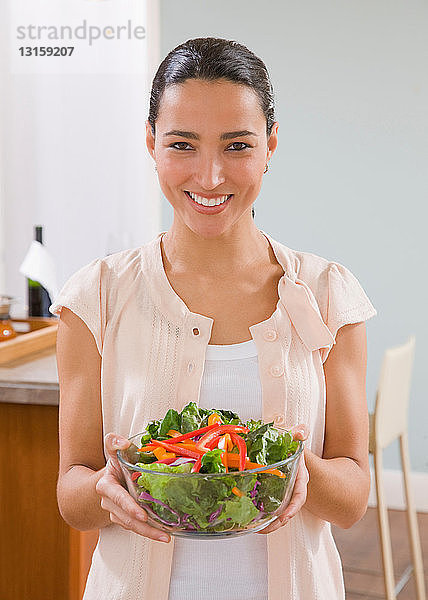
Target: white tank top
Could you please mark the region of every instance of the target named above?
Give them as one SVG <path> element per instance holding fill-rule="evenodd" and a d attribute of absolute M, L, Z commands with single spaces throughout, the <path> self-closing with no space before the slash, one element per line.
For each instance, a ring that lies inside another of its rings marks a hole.
<path fill-rule="evenodd" d="M 195 540 L 176 537 L 175 541 L 169 592 L 169 600 L 234 600 L 242 598 L 249 600 L 268 600 L 268 581 L 267 542 L 266 535 L 253 533 L 228 539 L 206 540 Z M 230 345 L 208 345 L 206 353 L 205 363 L 201 386 L 199 406 L 203 408 L 223 408 L 237 413 L 243 421 L 262 418 L 262 392 L 258 369 L 257 347 L 253 339 L 242 343 Z"/>

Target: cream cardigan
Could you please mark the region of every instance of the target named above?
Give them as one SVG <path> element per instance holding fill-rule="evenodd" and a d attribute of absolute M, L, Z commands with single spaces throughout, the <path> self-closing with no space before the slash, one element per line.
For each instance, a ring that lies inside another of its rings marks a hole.
<path fill-rule="evenodd" d="M 104 433 L 115 432 L 127 437 L 139 433 L 148 420 L 160 418 L 170 407 L 179 411 L 190 401 L 198 402 L 206 349 L 210 339 L 213 319 L 190 311 L 170 285 L 163 267 L 160 244 L 162 232 L 144 246 L 93 260 L 71 276 L 49 308 L 54 315 L 65 305 L 82 319 L 93 334 L 102 359 L 102 409 Z M 317 455 L 322 456 L 326 397 L 323 364 L 333 344 L 338 329 L 346 324 L 363 321 L 375 315 L 376 311 L 354 275 L 343 266 L 310 253 L 291 250 L 263 232 L 285 272 L 278 284 L 279 299 L 274 313 L 266 320 L 251 326 L 250 331 L 257 347 L 263 399 L 263 420 L 289 426 L 299 423 L 308 423 L 311 433 L 306 445 Z M 330 524 L 303 508 L 287 525 L 268 535 L 268 600 L 344 600 L 344 591 L 341 563 L 331 532 Z M 83 600 L 167 600 L 175 537 L 167 544 L 145 538 L 113 524 L 101 529 Z"/>

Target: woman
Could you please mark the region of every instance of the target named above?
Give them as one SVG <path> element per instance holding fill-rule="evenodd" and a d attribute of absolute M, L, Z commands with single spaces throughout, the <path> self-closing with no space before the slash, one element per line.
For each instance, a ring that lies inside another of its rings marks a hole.
<path fill-rule="evenodd" d="M 344 598 L 341 564 L 331 533 L 330 522 L 347 529 L 365 514 L 369 490 L 368 423 L 365 394 L 366 342 L 365 320 L 377 314 L 357 280 L 345 267 L 310 253 L 291 250 L 255 227 L 251 209 L 278 142 L 272 87 L 264 63 L 244 46 L 226 39 L 204 38 L 187 41 L 170 52 L 159 67 L 153 82 L 146 132 L 147 147 L 156 164 L 160 187 L 175 211 L 172 227 L 144 246 L 92 261 L 69 278 L 50 311 L 61 316 L 58 332 L 57 355 L 61 394 L 60 415 L 60 466 L 57 501 L 65 521 L 80 530 L 100 528 L 100 540 L 95 551 L 84 598 L 165 600 L 198 599 L 340 600 Z M 237 412 L 243 419 L 258 418 L 288 426 L 306 424 L 296 435 L 306 439 L 305 452 L 292 502 L 283 515 L 261 532 L 227 540 L 199 541 L 170 538 L 146 523 L 146 515 L 125 490 L 115 452 L 149 420 L 161 417 L 170 407 L 180 411 L 192 399 L 202 407 L 223 407 Z"/>

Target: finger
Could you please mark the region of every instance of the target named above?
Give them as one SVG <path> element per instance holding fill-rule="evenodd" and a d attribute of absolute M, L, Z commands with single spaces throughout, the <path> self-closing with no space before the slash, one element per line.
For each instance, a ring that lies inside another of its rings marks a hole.
<path fill-rule="evenodd" d="M 264 529 L 255 533 L 270 533 L 282 526 L 287 524 L 290 519 L 297 514 L 297 513 L 306 501 L 307 493 L 307 484 L 309 479 L 309 475 L 303 457 L 301 457 L 295 484 L 292 497 L 289 504 L 283 513 L 278 515 L 277 519 L 270 524 Z"/>
<path fill-rule="evenodd" d="M 130 513 L 123 510 L 107 498 L 103 498 L 102 505 L 110 514 L 110 520 L 114 523 L 119 525 L 125 529 L 156 541 L 170 541 L 170 537 L 167 533 L 140 520 L 137 512 Z M 162 539 L 166 536 L 167 540 Z"/>
<path fill-rule="evenodd" d="M 302 461 L 299 466 L 298 474 L 297 475 L 292 497 L 289 504 L 285 510 L 281 515 L 282 519 L 288 519 L 293 517 L 302 507 L 305 504 L 307 496 L 307 486 L 309 479 L 309 475 L 304 461 Z"/>
<path fill-rule="evenodd" d="M 292 435 L 294 440 L 298 440 L 302 441 L 306 440 L 309 436 L 310 431 L 309 427 L 305 424 L 299 424 L 294 426 L 289 430 Z"/>
<path fill-rule="evenodd" d="M 276 530 L 285 525 L 286 525 L 289 519 L 284 520 L 286 521 L 281 520 L 281 515 L 280 515 L 271 523 L 265 528 L 255 533 L 266 534 L 271 533 Z"/>
<path fill-rule="evenodd" d="M 117 434 L 111 433 L 107 433 L 104 439 L 104 445 L 105 451 L 107 456 L 112 457 L 116 457 L 116 450 L 123 450 L 129 447 L 131 444 L 130 440 L 124 437 Z"/>
<path fill-rule="evenodd" d="M 104 509 L 104 505 L 108 500 L 125 512 L 142 521 L 147 521 L 147 514 L 124 488 L 120 484 L 114 476 L 114 475 L 106 471 L 105 475 L 100 478 L 95 487 L 97 494 L 101 496 L 101 505 Z M 109 506 L 108 510 L 112 507 L 109 504 Z"/>
<path fill-rule="evenodd" d="M 124 450 L 130 446 L 131 442 L 127 439 L 122 436 L 112 433 L 107 433 L 104 439 L 104 443 L 105 455 L 107 459 L 107 463 L 110 461 L 115 470 L 120 474 L 122 473 L 120 466 L 117 456 L 117 450 Z"/>

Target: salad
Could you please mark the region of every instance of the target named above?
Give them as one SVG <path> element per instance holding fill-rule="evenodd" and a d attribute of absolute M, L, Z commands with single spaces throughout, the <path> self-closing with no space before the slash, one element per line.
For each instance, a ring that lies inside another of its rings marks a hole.
<path fill-rule="evenodd" d="M 297 466 L 297 460 L 263 471 L 251 472 L 251 470 L 273 465 L 293 456 L 299 457 L 302 445 L 287 431 L 279 431 L 270 423 L 265 423 L 261 420 L 248 420 L 245 424 L 235 412 L 222 409 L 202 409 L 191 401 L 179 412 L 169 408 L 163 419 L 150 421 L 144 432 L 134 437 L 139 443 L 133 454 L 133 465 L 145 471 L 133 471 L 131 477 L 138 501 L 153 519 L 172 528 L 198 532 L 225 531 L 250 527 L 255 523 L 268 518 L 281 506 L 288 490 L 290 496 Z"/>

